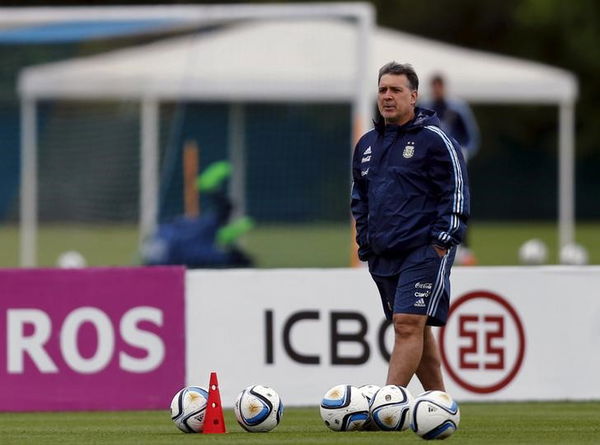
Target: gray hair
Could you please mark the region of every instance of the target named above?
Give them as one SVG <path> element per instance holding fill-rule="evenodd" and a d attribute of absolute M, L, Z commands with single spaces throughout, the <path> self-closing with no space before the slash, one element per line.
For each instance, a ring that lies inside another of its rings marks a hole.
<path fill-rule="evenodd" d="M 387 74 L 400 75 L 404 75 L 407 77 L 411 90 L 415 91 L 418 90 L 419 80 L 417 75 L 413 67 L 409 63 L 404 64 L 400 64 L 394 61 L 391 61 L 380 68 L 379 73 L 378 80 L 378 84 L 383 75 Z"/>

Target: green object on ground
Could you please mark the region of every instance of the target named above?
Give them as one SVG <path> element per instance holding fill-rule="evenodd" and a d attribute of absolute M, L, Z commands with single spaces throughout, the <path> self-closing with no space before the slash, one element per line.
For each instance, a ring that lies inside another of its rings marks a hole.
<path fill-rule="evenodd" d="M 231 174 L 232 167 L 228 161 L 219 161 L 209 165 L 198 177 L 196 183 L 199 190 L 207 192 L 211 191 L 219 187 L 225 179 L 227 179 Z"/>
<path fill-rule="evenodd" d="M 231 244 L 242 235 L 246 233 L 254 227 L 254 221 L 250 217 L 244 216 L 224 226 L 218 230 L 217 235 L 217 243 L 221 246 L 226 246 Z"/>

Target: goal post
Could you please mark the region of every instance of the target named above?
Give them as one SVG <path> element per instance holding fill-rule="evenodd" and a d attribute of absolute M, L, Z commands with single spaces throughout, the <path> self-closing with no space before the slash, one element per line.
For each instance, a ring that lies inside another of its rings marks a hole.
<path fill-rule="evenodd" d="M 22 98 L 21 103 L 21 154 L 20 177 L 20 263 L 22 267 L 32 267 L 36 265 L 37 261 L 37 143 L 37 121 L 36 104 L 34 100 L 29 98 Z"/>

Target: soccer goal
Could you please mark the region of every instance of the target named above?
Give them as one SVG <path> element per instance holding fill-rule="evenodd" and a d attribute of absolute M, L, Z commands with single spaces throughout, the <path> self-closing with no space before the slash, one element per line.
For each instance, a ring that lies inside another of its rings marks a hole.
<path fill-rule="evenodd" d="M 14 19 L 81 25 L 86 29 L 127 29 L 133 35 L 141 28 L 149 32 L 133 46 L 124 44 L 115 50 L 24 68 L 19 77 L 22 128 L 20 214 L 20 262 L 22 266 L 50 265 L 59 250 L 107 248 L 103 238 L 118 226 L 135 235 L 126 242 L 132 254 L 161 221 L 186 213 L 184 147 L 191 140 L 197 147 L 198 170 L 225 158 L 233 167 L 228 189 L 238 212 L 267 223 L 337 221 L 348 223 L 348 204 L 350 149 L 357 137 L 370 126 L 373 73 L 367 73 L 374 22 L 374 8 L 368 3 L 314 3 L 281 5 L 249 5 L 15 8 Z M 80 45 L 98 45 L 98 36 L 92 32 Z M 109 264 L 130 263 L 132 256 L 123 260 L 108 260 Z M 91 264 L 106 265 L 107 260 L 98 259 Z M 42 239 L 40 228 L 50 228 Z"/>

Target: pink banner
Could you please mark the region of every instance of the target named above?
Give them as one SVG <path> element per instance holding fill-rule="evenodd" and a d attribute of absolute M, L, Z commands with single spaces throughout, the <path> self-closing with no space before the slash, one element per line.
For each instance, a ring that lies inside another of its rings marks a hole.
<path fill-rule="evenodd" d="M 185 384 L 184 268 L 176 267 L 120 268 L 0 270 L 0 411 L 100 410 L 167 409 L 173 394 Z"/>

